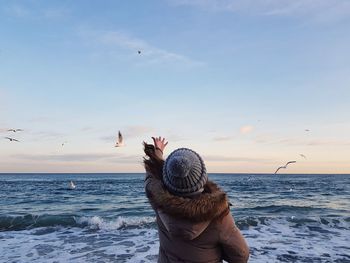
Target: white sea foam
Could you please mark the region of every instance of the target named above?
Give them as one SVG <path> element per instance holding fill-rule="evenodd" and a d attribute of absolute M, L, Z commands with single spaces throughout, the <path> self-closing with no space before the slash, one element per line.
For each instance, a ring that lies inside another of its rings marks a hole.
<path fill-rule="evenodd" d="M 55 228 L 39 228 L 34 230 L 14 231 L 9 231 L 0 233 L 1 246 L 0 251 L 0 262 L 16 262 L 20 263 L 35 262 L 61 263 L 66 262 L 75 262 L 79 263 L 88 262 L 126 262 L 135 263 L 140 262 L 147 263 L 156 262 L 158 251 L 158 236 L 156 228 L 147 228 L 124 230 L 111 229 L 107 231 L 103 230 L 91 230 L 79 228 L 68 228 L 57 227 Z"/>
<path fill-rule="evenodd" d="M 79 219 L 82 224 L 87 224 L 86 228 L 76 227 L 67 228 L 61 227 L 37 228 L 32 230 L 0 232 L 0 262 L 17 262 L 21 263 L 32 262 L 106 262 L 149 263 L 157 261 L 158 248 L 159 244 L 157 230 L 148 224 L 154 222 L 154 218 L 148 217 L 131 218 L 121 217 L 110 221 L 97 217 L 87 217 Z M 300 224 L 300 218 L 296 215 L 294 219 L 290 219 L 290 217 L 270 219 L 242 231 L 251 249 L 250 263 L 279 262 L 350 262 L 350 222 L 337 219 L 339 223 L 330 222 L 326 224 L 315 221 Z"/>
<path fill-rule="evenodd" d="M 297 216 L 292 220 L 286 220 L 282 218 L 270 220 L 267 220 L 265 223 L 242 231 L 251 249 L 251 253 L 250 262 L 350 262 L 350 223 L 341 219 L 335 228 L 333 222 L 326 225 L 318 222 L 299 225 L 297 222 Z"/>
<path fill-rule="evenodd" d="M 75 218 L 75 219 L 78 224 L 87 224 L 90 228 L 94 229 L 109 230 L 116 230 L 124 227 L 133 226 L 141 226 L 155 222 L 155 217 L 124 217 L 120 216 L 115 220 L 108 221 L 102 218 L 97 216 L 92 216 L 94 217 L 81 217 Z"/>

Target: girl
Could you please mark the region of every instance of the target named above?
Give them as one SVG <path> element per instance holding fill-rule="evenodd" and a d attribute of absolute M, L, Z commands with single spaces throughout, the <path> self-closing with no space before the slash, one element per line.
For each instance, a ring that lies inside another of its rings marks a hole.
<path fill-rule="evenodd" d="M 249 249 L 243 237 L 235 224 L 229 209 L 229 202 L 226 194 L 214 183 L 208 180 L 205 165 L 199 154 L 187 148 L 181 148 L 172 152 L 164 162 L 163 153 L 167 143 L 163 137 L 153 138 L 154 145 L 144 143 L 144 151 L 146 155 L 144 162 L 146 172 L 145 191 L 150 203 L 156 214 L 160 244 L 158 262 L 162 263 L 175 262 L 195 262 L 218 263 L 224 260 L 230 263 L 247 263 L 249 256 Z"/>

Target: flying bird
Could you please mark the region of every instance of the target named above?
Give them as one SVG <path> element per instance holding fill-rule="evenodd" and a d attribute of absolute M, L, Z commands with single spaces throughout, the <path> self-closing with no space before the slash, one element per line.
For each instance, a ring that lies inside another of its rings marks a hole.
<path fill-rule="evenodd" d="M 76 186 L 73 181 L 71 181 L 70 180 L 69 189 L 73 190 L 77 187 Z"/>
<path fill-rule="evenodd" d="M 303 154 L 298 154 L 305 159 L 307 159 L 305 155 Z"/>
<path fill-rule="evenodd" d="M 287 162 L 284 166 L 281 166 L 276 170 L 274 174 L 278 174 L 276 173 L 281 169 L 286 169 L 289 164 L 296 163 L 296 161 L 291 161 Z"/>
<path fill-rule="evenodd" d="M 12 132 L 16 132 L 23 131 L 23 129 L 9 129 L 6 131 Z"/>
<path fill-rule="evenodd" d="M 117 140 L 115 146 L 115 147 L 119 147 L 124 146 L 123 139 L 123 137 L 120 131 L 118 131 L 118 135 Z"/>
<path fill-rule="evenodd" d="M 61 146 L 63 147 L 67 142 L 68 141 L 66 141 L 62 143 Z"/>
<path fill-rule="evenodd" d="M 138 50 L 138 54 L 141 54 L 141 52 L 142 51 Z"/>
<path fill-rule="evenodd" d="M 19 140 L 13 138 L 7 137 L 4 138 L 7 139 L 12 142 L 15 141 L 15 142 L 19 142 Z"/>
<path fill-rule="evenodd" d="M 311 131 L 309 129 L 305 129 L 306 133 L 307 132 Z"/>

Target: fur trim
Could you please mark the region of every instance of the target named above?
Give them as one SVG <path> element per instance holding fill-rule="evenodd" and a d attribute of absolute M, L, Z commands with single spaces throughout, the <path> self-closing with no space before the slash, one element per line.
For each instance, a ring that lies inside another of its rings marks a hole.
<path fill-rule="evenodd" d="M 195 197 L 191 198 L 182 197 L 174 195 L 167 191 L 160 180 L 152 179 L 148 187 L 146 187 L 147 191 L 147 196 L 154 210 L 160 210 L 163 212 L 176 218 L 190 220 L 194 222 L 201 222 L 216 219 L 228 213 L 229 211 L 229 204 L 227 196 L 215 183 L 208 181 L 204 188 L 204 192 Z"/>

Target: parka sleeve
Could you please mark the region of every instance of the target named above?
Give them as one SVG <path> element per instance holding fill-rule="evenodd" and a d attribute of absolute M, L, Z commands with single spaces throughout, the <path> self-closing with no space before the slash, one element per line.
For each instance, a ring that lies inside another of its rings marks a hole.
<path fill-rule="evenodd" d="M 222 248 L 223 254 L 223 259 L 229 263 L 244 263 L 248 262 L 249 254 L 249 248 L 245 240 L 240 231 L 236 226 L 232 217 L 231 212 L 222 219 L 222 224 L 220 225 L 219 236 L 219 241 Z"/>
<path fill-rule="evenodd" d="M 144 183 L 145 190 L 147 197 L 151 197 L 149 196 L 152 195 L 152 192 L 157 192 L 157 191 L 161 186 L 161 182 L 159 178 L 159 175 L 154 174 L 154 171 L 152 174 L 152 171 L 146 171 L 146 175 Z M 163 160 L 163 155 L 162 151 L 157 148 L 155 148 L 154 154 L 154 158 L 158 161 Z"/>

